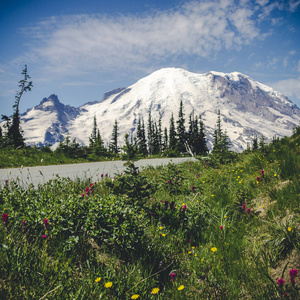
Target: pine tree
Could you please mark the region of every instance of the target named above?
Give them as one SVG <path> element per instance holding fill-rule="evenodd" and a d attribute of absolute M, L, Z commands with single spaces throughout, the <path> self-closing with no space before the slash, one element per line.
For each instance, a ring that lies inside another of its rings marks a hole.
<path fill-rule="evenodd" d="M 93 147 L 95 144 L 97 136 L 97 123 L 96 116 L 94 116 L 93 127 L 92 131 L 91 136 L 89 139 L 89 147 L 92 148 L 93 148 Z"/>
<path fill-rule="evenodd" d="M 146 142 L 145 133 L 144 120 L 141 120 L 141 118 L 138 119 L 137 132 L 137 143 L 138 153 L 142 154 L 143 155 L 147 155 L 147 146 Z"/>
<path fill-rule="evenodd" d="M 199 117 L 199 127 L 200 125 L 199 132 L 199 150 L 198 154 L 205 155 L 208 153 L 208 149 L 206 139 L 205 129 L 203 120 L 202 119 L 200 115 Z"/>
<path fill-rule="evenodd" d="M 148 145 L 148 151 L 150 155 L 152 155 L 154 151 L 153 138 L 154 140 L 154 132 L 152 118 L 151 114 L 151 110 L 149 110 L 148 122 L 148 126 L 147 130 L 148 134 L 147 133 Z"/>
<path fill-rule="evenodd" d="M 158 133 L 157 131 L 158 139 L 158 143 L 159 151 L 161 154 L 162 150 L 162 139 L 163 141 L 162 130 L 161 115 L 160 116 L 158 124 Z"/>
<path fill-rule="evenodd" d="M 164 132 L 163 142 L 162 147 L 162 152 L 166 151 L 168 147 L 168 131 L 167 127 L 165 127 Z"/>
<path fill-rule="evenodd" d="M 177 145 L 176 147 L 179 153 L 181 153 L 185 152 L 185 143 L 186 139 L 185 126 L 184 124 L 185 122 L 183 110 L 183 103 L 181 100 L 178 115 L 177 128 Z"/>
<path fill-rule="evenodd" d="M 113 126 L 112 138 L 111 140 L 110 147 L 110 151 L 115 154 L 117 154 L 119 152 L 118 141 L 119 131 L 118 133 L 119 127 L 118 129 L 118 124 L 117 120 L 115 120 L 115 124 Z"/>
<path fill-rule="evenodd" d="M 174 120 L 173 113 L 172 113 L 170 121 L 169 134 L 169 149 L 171 150 L 175 150 L 176 148 L 177 143 L 176 134 L 175 125 Z"/>
<path fill-rule="evenodd" d="M 6 143 L 7 145 L 11 145 L 15 147 L 16 148 L 20 147 L 24 147 L 25 143 L 24 142 L 23 132 L 20 125 L 20 121 L 19 106 L 21 98 L 24 92 L 30 91 L 33 86 L 32 81 L 28 81 L 30 78 L 27 71 L 27 65 L 25 65 L 25 67 L 23 71 L 22 70 L 22 75 L 24 75 L 23 79 L 19 81 L 19 85 L 20 91 L 18 91 L 15 97 L 15 105 L 14 103 L 13 107 L 15 110 L 13 114 L 12 121 L 11 123 L 9 119 L 7 116 L 2 115 L 2 119 L 7 122 L 6 123 L 7 130 Z"/>
<path fill-rule="evenodd" d="M 257 150 L 258 148 L 258 139 L 256 135 L 255 135 L 252 141 L 252 150 Z"/>

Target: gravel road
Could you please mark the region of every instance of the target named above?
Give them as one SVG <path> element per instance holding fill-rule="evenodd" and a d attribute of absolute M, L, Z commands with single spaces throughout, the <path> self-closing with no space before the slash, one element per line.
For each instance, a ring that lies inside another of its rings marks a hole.
<path fill-rule="evenodd" d="M 126 161 L 107 161 L 103 162 L 96 162 L 90 163 L 72 164 L 49 166 L 28 167 L 8 169 L 0 169 L 0 188 L 5 184 L 5 180 L 17 180 L 25 189 L 31 183 L 36 187 L 40 184 L 45 183 L 54 178 L 58 175 L 60 177 L 67 177 L 73 180 L 91 178 L 92 181 L 96 181 L 101 178 L 101 174 L 107 174 L 111 177 L 124 171 L 125 167 L 123 165 Z M 135 166 L 142 170 L 143 167 L 150 165 L 154 167 L 168 164 L 169 162 L 178 163 L 189 160 L 196 161 L 196 158 L 187 157 L 183 158 L 171 158 L 149 159 L 140 160 L 135 162 Z"/>

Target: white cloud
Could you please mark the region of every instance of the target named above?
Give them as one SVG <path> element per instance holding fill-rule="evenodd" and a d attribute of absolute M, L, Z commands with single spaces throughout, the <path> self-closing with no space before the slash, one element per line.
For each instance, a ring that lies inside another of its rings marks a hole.
<path fill-rule="evenodd" d="M 119 70 L 130 67 L 131 69 L 150 66 L 158 62 L 176 58 L 182 55 L 204 57 L 213 56 L 222 49 L 239 49 L 244 45 L 250 44 L 260 33 L 255 20 L 254 11 L 247 5 L 235 5 L 233 1 L 227 0 L 210 0 L 189 2 L 176 10 L 158 12 L 141 16 L 131 15 L 121 15 L 112 17 L 100 15 L 79 15 L 55 17 L 45 20 L 29 30 L 28 28 L 23 30 L 34 36 L 33 47 L 30 51 L 31 60 L 42 61 L 48 66 L 45 71 L 50 72 L 64 73 L 81 72 L 90 70 L 105 71 L 111 69 Z"/>
<path fill-rule="evenodd" d="M 278 81 L 276 82 L 270 83 L 268 84 L 274 88 L 274 89 L 279 91 L 288 97 L 300 107 L 300 77 L 296 78 L 294 78 L 283 80 Z"/>
<path fill-rule="evenodd" d="M 300 72 L 300 59 L 298 62 L 298 70 L 296 71 Z"/>

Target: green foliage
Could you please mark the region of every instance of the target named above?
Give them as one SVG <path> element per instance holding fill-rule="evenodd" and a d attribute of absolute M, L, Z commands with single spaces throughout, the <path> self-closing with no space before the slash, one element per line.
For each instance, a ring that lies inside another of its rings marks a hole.
<path fill-rule="evenodd" d="M 74 182 L 67 178 L 57 178 L 35 189 L 31 186 L 24 190 L 17 182 L 4 182 L 0 190 L 0 206 L 2 214 L 2 222 L 0 226 L 0 282 L 1 298 L 7 299 L 130 299 L 136 294 L 142 299 L 280 299 L 299 299 L 299 275 L 291 279 L 290 270 L 299 268 L 300 249 L 299 222 L 299 135 L 294 135 L 251 152 L 239 154 L 233 163 L 211 166 L 209 162 L 202 160 L 176 165 L 172 163 L 157 168 L 148 167 L 139 172 L 132 161 L 128 161 L 125 174 L 116 175 L 114 179 L 104 178 L 97 182 L 79 181 Z M 35 154 L 49 155 L 49 148 L 44 151 L 35 148 Z M 282 286 L 277 283 L 281 276 L 285 282 Z M 153 288 L 159 288 L 158 294 L 153 294 Z M 20 149 L 31 153 L 33 149 Z M 177 275 L 172 280 L 171 273 Z"/>

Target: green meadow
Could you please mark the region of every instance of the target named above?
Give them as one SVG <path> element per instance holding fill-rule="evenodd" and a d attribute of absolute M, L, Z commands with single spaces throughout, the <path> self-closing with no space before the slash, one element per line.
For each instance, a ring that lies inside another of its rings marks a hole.
<path fill-rule="evenodd" d="M 261 149 L 238 154 L 229 161 L 222 164 L 213 159 L 202 159 L 177 165 L 170 163 L 164 167 L 148 167 L 138 172 L 133 162 L 128 161 L 126 173 L 92 183 L 87 180 L 72 181 L 67 178 L 57 178 L 35 188 L 31 187 L 24 189 L 16 182 L 8 181 L 0 188 L 0 204 L 2 219 L 0 229 L 0 299 L 207 299 L 299 299 L 300 282 L 298 272 L 300 264 L 300 135 L 297 129 L 291 137 L 275 141 Z"/>

